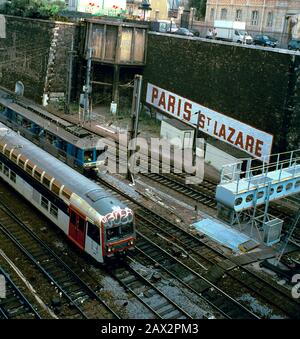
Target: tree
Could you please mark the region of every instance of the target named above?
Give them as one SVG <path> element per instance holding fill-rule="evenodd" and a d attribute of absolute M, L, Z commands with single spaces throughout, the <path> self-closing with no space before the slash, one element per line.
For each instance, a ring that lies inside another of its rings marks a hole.
<path fill-rule="evenodd" d="M 196 9 L 196 16 L 198 19 L 205 18 L 206 10 L 206 6 L 207 0 L 190 0 L 190 7 L 192 7 Z"/>
<path fill-rule="evenodd" d="M 60 11 L 66 8 L 65 2 L 61 1 L 55 1 L 49 2 L 46 0 L 12 0 L 9 2 L 5 2 L 0 8 L 0 13 L 10 15 L 16 16 L 20 16 L 32 18 L 44 19 L 57 18 Z"/>

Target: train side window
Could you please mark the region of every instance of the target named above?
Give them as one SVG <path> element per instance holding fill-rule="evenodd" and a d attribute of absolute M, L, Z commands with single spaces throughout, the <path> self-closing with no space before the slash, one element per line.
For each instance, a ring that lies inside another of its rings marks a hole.
<path fill-rule="evenodd" d="M 36 168 L 34 172 L 34 178 L 38 180 L 39 182 L 41 180 L 42 172 L 40 169 Z"/>
<path fill-rule="evenodd" d="M 9 176 L 9 168 L 5 165 L 4 164 L 3 172 L 8 178 Z"/>
<path fill-rule="evenodd" d="M 78 228 L 81 232 L 85 232 L 84 231 L 85 220 L 83 218 L 79 217 Z"/>
<path fill-rule="evenodd" d="M 57 219 L 58 217 L 58 208 L 54 205 L 51 203 L 50 208 L 50 214 L 53 216 Z"/>
<path fill-rule="evenodd" d="M 0 162 L 0 172 L 4 171 L 3 170 L 3 164 L 4 163 Z"/>
<path fill-rule="evenodd" d="M 31 176 L 32 174 L 32 173 L 34 165 L 29 161 L 28 161 L 26 165 L 26 172 L 30 174 Z"/>
<path fill-rule="evenodd" d="M 44 174 L 43 181 L 42 181 L 44 185 L 48 187 L 48 188 L 50 187 L 50 183 L 52 179 L 52 177 L 48 176 L 50 175 Z"/>
<path fill-rule="evenodd" d="M 23 119 L 21 115 L 17 114 L 16 117 L 17 125 L 22 125 L 22 123 Z"/>
<path fill-rule="evenodd" d="M 21 156 L 19 159 L 18 163 L 20 167 L 24 168 L 25 162 L 26 160 L 27 159 Z"/>
<path fill-rule="evenodd" d="M 41 205 L 44 209 L 48 210 L 49 204 L 48 198 L 47 200 L 44 196 L 41 196 Z"/>
<path fill-rule="evenodd" d="M 68 199 L 70 199 L 72 194 L 72 193 L 69 189 L 68 190 L 65 186 L 62 192 L 62 194 Z"/>
<path fill-rule="evenodd" d="M 88 230 L 87 235 L 94 241 L 98 244 L 100 244 L 100 232 L 99 227 L 98 227 L 95 225 L 89 222 L 88 223 Z"/>
<path fill-rule="evenodd" d="M 17 162 L 17 158 L 19 154 L 17 153 L 15 152 L 17 151 L 13 151 L 11 158 L 16 164 Z"/>
<path fill-rule="evenodd" d="M 16 173 L 12 171 L 10 171 L 10 176 L 11 182 L 12 180 L 15 184 L 16 182 Z"/>
<path fill-rule="evenodd" d="M 52 192 L 56 194 L 57 195 L 59 195 L 60 190 L 61 186 L 61 185 L 57 180 L 54 180 L 53 184 L 52 182 L 52 189 L 51 187 Z"/>
<path fill-rule="evenodd" d="M 11 149 L 7 148 L 6 148 L 4 153 L 8 158 L 10 155 Z"/>

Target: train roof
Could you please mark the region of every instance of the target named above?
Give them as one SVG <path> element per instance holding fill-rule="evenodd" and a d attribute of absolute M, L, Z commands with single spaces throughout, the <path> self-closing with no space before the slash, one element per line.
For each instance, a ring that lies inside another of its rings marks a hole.
<path fill-rule="evenodd" d="M 34 106 L 29 103 L 25 105 L 26 107 L 15 102 L 5 92 L 0 89 L 0 103 L 16 112 L 25 118 L 33 122 L 37 125 L 43 128 L 48 131 L 54 135 L 56 135 L 67 142 L 82 149 L 87 149 L 96 147 L 98 144 L 101 149 L 102 145 L 98 143 L 100 138 L 90 133 L 85 130 L 80 126 L 75 125 L 60 118 L 46 111 Z"/>
<path fill-rule="evenodd" d="M 124 204 L 109 194 L 105 189 L 71 168 L 40 148 L 6 126 L 0 122 L 0 138 L 1 142 L 7 143 L 8 147 L 17 149 L 22 155 L 29 159 L 32 163 L 67 187 L 71 192 L 76 194 L 83 199 L 100 214 L 104 216 L 116 209 L 123 208 L 127 208 Z"/>

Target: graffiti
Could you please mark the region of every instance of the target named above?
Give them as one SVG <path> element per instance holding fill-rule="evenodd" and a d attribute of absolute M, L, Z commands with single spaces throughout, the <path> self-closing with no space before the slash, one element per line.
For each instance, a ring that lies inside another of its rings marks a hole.
<path fill-rule="evenodd" d="M 108 227 L 110 227 L 122 225 L 132 222 L 133 222 L 133 214 L 132 210 L 128 208 L 122 209 L 119 208 L 110 213 L 109 213 L 102 218 L 102 222 Z"/>

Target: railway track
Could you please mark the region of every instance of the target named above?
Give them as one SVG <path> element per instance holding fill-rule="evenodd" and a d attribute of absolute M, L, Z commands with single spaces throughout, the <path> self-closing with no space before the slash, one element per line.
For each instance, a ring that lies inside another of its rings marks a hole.
<path fill-rule="evenodd" d="M 208 304 L 216 311 L 224 317 L 226 318 L 245 319 L 253 319 L 260 318 L 253 313 L 253 312 L 231 297 L 208 280 L 187 266 L 182 263 L 169 253 L 160 247 L 140 232 L 137 232 L 137 251 L 143 255 L 143 260 L 150 264 L 156 264 L 164 271 L 168 273 L 174 279 L 178 280 L 182 285 Z"/>
<path fill-rule="evenodd" d="M 199 239 L 182 230 L 173 231 L 174 225 L 165 220 L 158 223 L 154 222 L 153 216 L 148 219 L 144 215 L 140 220 L 139 225 L 139 229 L 143 231 L 143 234 L 147 234 L 153 242 L 157 241 L 157 236 L 162 235 L 171 243 L 179 244 L 180 252 L 187 255 L 187 259 L 178 259 L 177 261 L 190 268 L 199 275 L 198 279 L 193 279 L 199 283 L 199 277 L 203 277 L 207 281 L 212 282 L 213 288 L 216 287 L 223 290 L 220 284 L 224 284 L 224 276 L 226 276 L 226 281 L 231 291 L 234 287 L 237 291 L 243 290 L 244 294 L 248 294 L 259 300 L 270 309 L 275 309 L 291 318 L 300 317 L 300 303 L 292 298 L 289 294 L 276 286 L 270 284 L 259 276 L 247 268 L 239 264 L 233 257 L 229 258 L 227 256 L 217 252 L 206 243 L 204 243 Z M 169 252 L 164 251 L 169 255 L 173 248 L 169 246 Z M 224 292 L 225 296 L 231 292 Z"/>
<path fill-rule="evenodd" d="M 210 182 L 204 181 L 200 186 L 192 185 L 187 185 L 182 177 L 174 174 L 165 174 L 151 173 L 143 174 L 143 175 L 153 180 L 186 196 L 200 203 L 212 208 L 216 208 L 216 202 L 214 196 L 215 187 L 212 187 Z"/>
<path fill-rule="evenodd" d="M 148 209 L 120 190 L 105 181 L 101 180 L 101 184 L 105 184 L 109 188 L 125 198 L 127 203 L 134 209 L 138 224 L 137 228 L 140 232 L 140 223 L 146 223 L 146 226 L 141 228 L 147 236 L 151 235 L 153 243 L 157 243 L 157 239 L 159 234 L 163 235 L 169 242 L 180 246 L 189 256 L 194 258 L 194 267 L 198 266 L 197 270 L 198 274 L 202 275 L 206 273 L 207 280 L 217 285 L 219 279 L 225 274 L 231 282 L 258 298 L 271 307 L 282 312 L 289 317 L 294 318 L 300 317 L 300 302 L 295 299 L 292 299 L 288 291 L 281 287 L 267 281 L 259 275 L 248 268 L 240 264 L 236 258 L 226 255 L 208 242 L 196 237 L 163 217 Z M 212 272 L 217 268 L 218 273 L 216 277 L 207 275 L 207 270 Z"/>
<path fill-rule="evenodd" d="M 55 286 L 61 297 L 60 302 L 65 308 L 69 310 L 71 318 L 120 318 L 99 296 L 96 292 L 91 289 L 70 267 L 49 248 L 47 244 L 37 237 L 33 231 L 26 225 L 2 202 L 0 202 L 0 231 L 5 238 L 18 248 L 28 261 L 32 265 L 49 281 L 51 287 Z"/>
<path fill-rule="evenodd" d="M 138 270 L 133 268 L 128 261 L 114 267 L 110 266 L 107 270 L 109 274 L 123 286 L 125 290 L 129 291 L 131 293 L 153 314 L 153 318 L 162 319 L 192 319 L 191 315 L 187 312 L 174 301 L 173 301 L 168 297 L 152 282 L 141 274 Z"/>
<path fill-rule="evenodd" d="M 13 281 L 8 274 L 4 269 L 0 267 L 0 273 L 5 279 L 5 298 L 0 299 L 0 319 L 41 319 L 41 317 L 32 304 L 28 300 L 17 285 Z"/>

